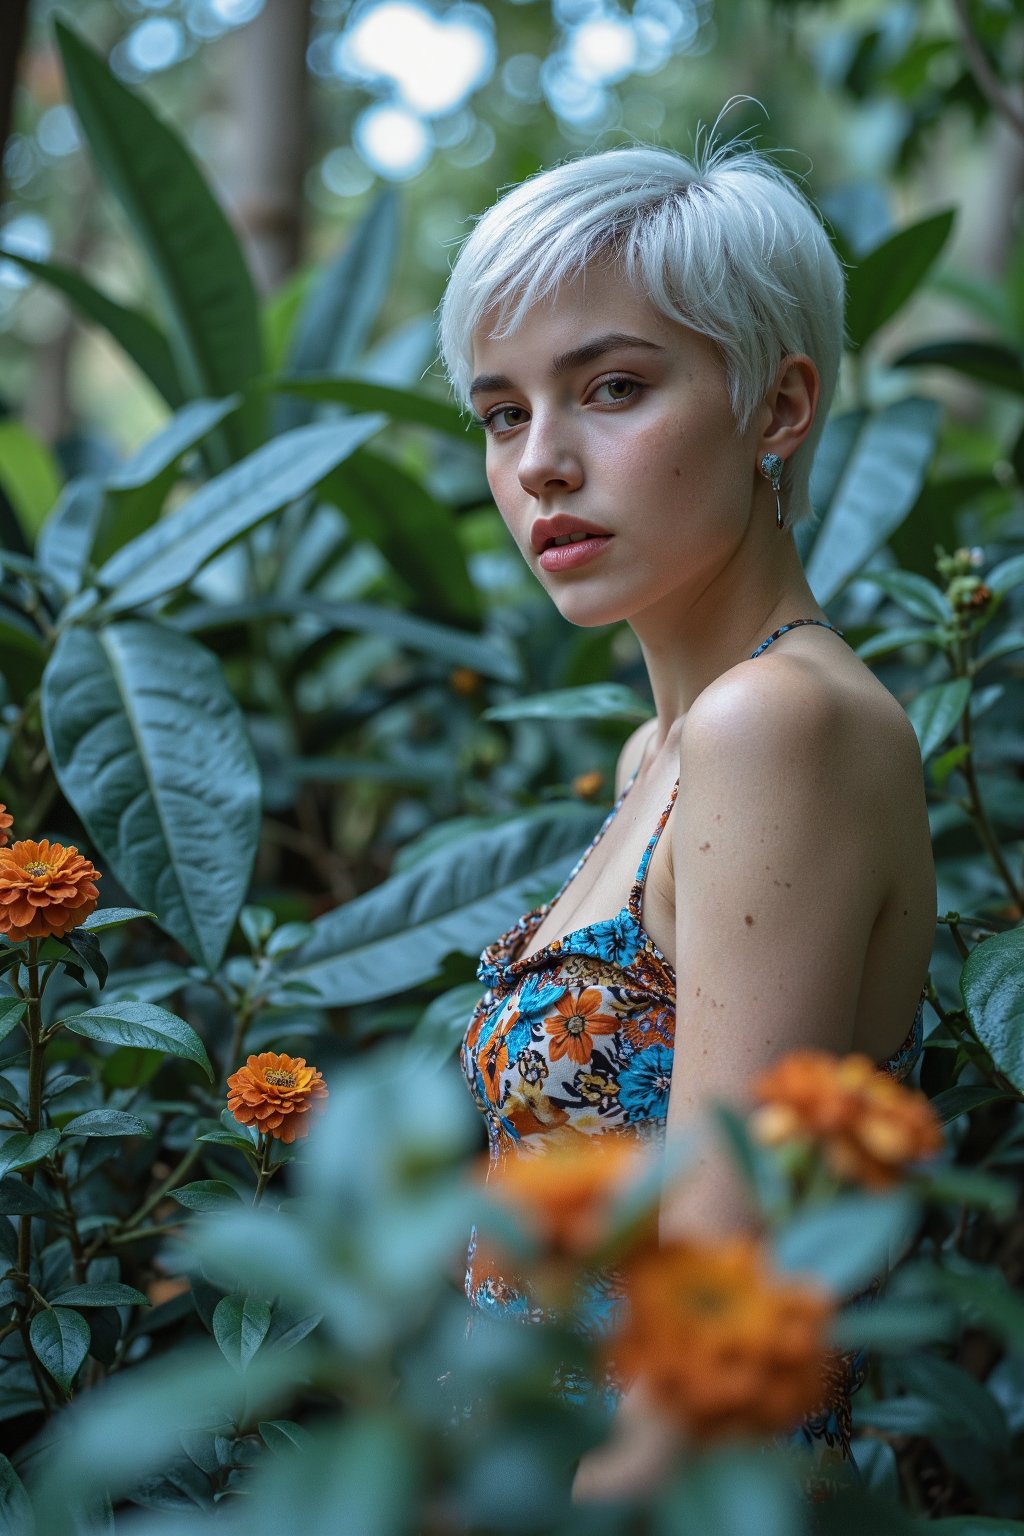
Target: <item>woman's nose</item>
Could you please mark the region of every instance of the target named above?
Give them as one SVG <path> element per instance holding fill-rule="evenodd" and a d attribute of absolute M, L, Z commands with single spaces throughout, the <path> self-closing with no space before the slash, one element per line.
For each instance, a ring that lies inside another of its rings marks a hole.
<path fill-rule="evenodd" d="M 526 442 L 518 463 L 518 477 L 521 485 L 528 494 L 537 498 L 553 491 L 577 490 L 583 483 L 582 463 L 578 451 L 565 432 L 559 430 L 555 423 L 544 423 L 535 416 L 530 424 Z"/>

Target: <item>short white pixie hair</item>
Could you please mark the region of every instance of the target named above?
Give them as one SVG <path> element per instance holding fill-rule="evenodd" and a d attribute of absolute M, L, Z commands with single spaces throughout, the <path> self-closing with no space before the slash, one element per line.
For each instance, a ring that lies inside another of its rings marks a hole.
<path fill-rule="evenodd" d="M 642 144 L 585 155 L 540 172 L 508 191 L 478 219 L 456 257 L 439 309 L 439 354 L 459 404 L 467 408 L 472 371 L 472 334 L 488 311 L 496 308 L 495 338 L 511 335 L 533 304 L 597 260 L 617 260 L 627 281 L 665 315 L 716 341 L 722 353 L 737 431 L 744 432 L 787 353 L 806 353 L 819 369 L 821 388 L 814 428 L 786 465 L 782 481 L 784 520 L 789 527 L 812 515 L 807 487 L 812 459 L 834 391 L 843 347 L 844 271 L 813 205 L 778 166 L 744 140 L 715 144 L 710 134 L 701 146 L 699 135 L 694 162 L 667 150 Z"/>

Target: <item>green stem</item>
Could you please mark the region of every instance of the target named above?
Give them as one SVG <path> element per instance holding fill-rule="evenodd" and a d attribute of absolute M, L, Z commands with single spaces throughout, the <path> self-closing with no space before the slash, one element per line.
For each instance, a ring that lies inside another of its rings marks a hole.
<path fill-rule="evenodd" d="M 105 1242 L 121 1242 L 135 1239 L 141 1236 L 139 1226 L 151 1212 L 181 1180 L 201 1154 L 202 1149 L 198 1143 L 185 1154 L 167 1177 L 122 1225 L 120 1229 L 112 1233 L 108 1231 L 97 1236 L 85 1251 L 83 1257 L 88 1261 Z M 148 1228 L 144 1231 L 147 1236 L 163 1228 Z"/>
<path fill-rule="evenodd" d="M 273 1137 L 268 1133 L 264 1133 L 261 1138 L 262 1143 L 257 1186 L 252 1203 L 253 1207 L 257 1206 L 260 1202 L 267 1184 L 275 1169 L 271 1167 L 270 1160 L 273 1147 Z"/>
<path fill-rule="evenodd" d="M 967 810 L 974 824 L 978 837 L 1009 893 L 1012 903 L 1019 913 L 1024 893 L 1019 891 L 1003 855 L 983 803 L 975 771 L 970 712 L 970 700 L 960 721 L 961 741 L 968 749 L 959 768 L 967 786 Z M 969 638 L 961 632 L 955 644 L 955 674 L 973 681 L 973 669 L 969 654 Z"/>
<path fill-rule="evenodd" d="M 33 938 L 28 941 L 28 956 L 26 967 L 28 981 L 27 1004 L 27 1027 L 29 1042 L 29 1078 L 28 1111 L 25 1123 L 25 1131 L 30 1137 L 39 1131 L 42 1111 L 42 1087 L 45 1053 L 41 1038 L 41 1017 L 39 983 L 38 940 Z M 25 1320 L 28 1315 L 27 1292 L 31 1253 L 31 1214 L 22 1214 L 19 1221 L 17 1266 L 26 1298 L 23 1304 Z M 31 1167 L 22 1171 L 22 1179 L 30 1189 L 33 1185 L 35 1169 Z"/>

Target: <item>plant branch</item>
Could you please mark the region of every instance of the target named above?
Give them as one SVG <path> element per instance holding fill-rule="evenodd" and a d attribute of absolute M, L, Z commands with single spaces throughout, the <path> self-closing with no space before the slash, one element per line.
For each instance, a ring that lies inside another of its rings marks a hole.
<path fill-rule="evenodd" d="M 953 9 L 959 22 L 962 45 L 970 71 L 980 91 L 996 112 L 1007 120 L 1019 135 L 1024 136 L 1024 114 L 1012 99 L 995 72 L 974 30 L 970 17 L 966 0 L 952 0 Z"/>

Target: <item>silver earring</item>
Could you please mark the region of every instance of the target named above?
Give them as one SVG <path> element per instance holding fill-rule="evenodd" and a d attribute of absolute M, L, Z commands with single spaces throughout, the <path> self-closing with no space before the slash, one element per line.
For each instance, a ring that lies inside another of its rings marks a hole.
<path fill-rule="evenodd" d="M 760 460 L 760 471 L 765 478 L 769 480 L 776 497 L 776 527 L 781 530 L 783 526 L 783 520 L 781 508 L 780 490 L 781 478 L 785 462 L 776 454 L 768 452 Z"/>

